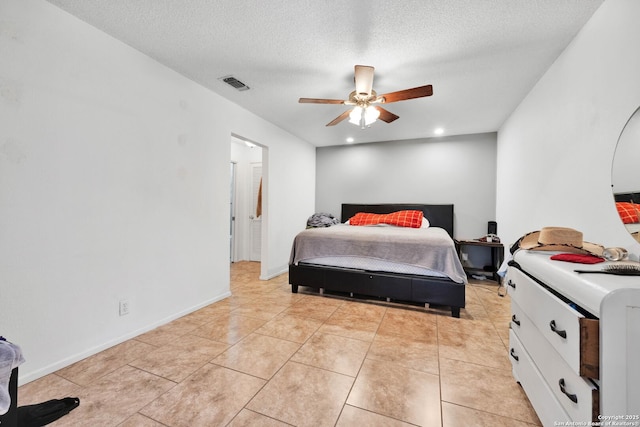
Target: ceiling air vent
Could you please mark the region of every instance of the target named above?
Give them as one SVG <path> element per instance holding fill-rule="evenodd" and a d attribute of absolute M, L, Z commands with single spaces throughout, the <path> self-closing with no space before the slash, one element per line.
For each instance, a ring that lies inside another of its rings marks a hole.
<path fill-rule="evenodd" d="M 232 76 L 225 76 L 227 77 L 222 77 L 219 79 L 226 83 L 238 90 L 241 91 L 249 90 L 251 88 Z"/>

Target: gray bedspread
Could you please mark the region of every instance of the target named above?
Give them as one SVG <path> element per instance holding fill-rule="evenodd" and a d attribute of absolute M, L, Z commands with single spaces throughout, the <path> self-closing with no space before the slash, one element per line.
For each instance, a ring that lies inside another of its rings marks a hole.
<path fill-rule="evenodd" d="M 297 265 L 300 261 L 313 258 L 342 256 L 347 257 L 367 257 L 416 266 L 437 271 L 444 274 L 452 280 L 459 283 L 466 283 L 466 275 L 458 258 L 454 242 L 444 229 L 435 227 L 423 228 L 388 227 L 380 226 L 352 226 L 340 224 L 325 228 L 308 229 L 299 233 L 294 240 L 289 263 Z"/>

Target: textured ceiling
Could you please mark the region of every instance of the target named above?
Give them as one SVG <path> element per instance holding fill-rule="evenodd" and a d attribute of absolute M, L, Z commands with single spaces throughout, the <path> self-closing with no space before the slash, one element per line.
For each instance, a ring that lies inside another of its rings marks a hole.
<path fill-rule="evenodd" d="M 347 137 L 354 137 L 355 143 L 431 137 L 436 126 L 444 128 L 444 136 L 496 131 L 604 0 L 216 0 L 47 0 L 52 3 L 228 99 L 316 146 L 344 144 Z M 324 126 L 348 108 L 342 105 L 298 104 L 299 97 L 346 99 L 353 86 L 353 68 L 355 64 L 371 65 L 376 68 L 373 88 L 380 94 L 430 84 L 434 87 L 434 96 L 389 104 L 385 108 L 401 117 L 393 123 L 378 122 L 363 130 L 345 121 L 334 127 Z M 238 92 L 218 79 L 231 74 L 249 86 L 251 90 Z"/>

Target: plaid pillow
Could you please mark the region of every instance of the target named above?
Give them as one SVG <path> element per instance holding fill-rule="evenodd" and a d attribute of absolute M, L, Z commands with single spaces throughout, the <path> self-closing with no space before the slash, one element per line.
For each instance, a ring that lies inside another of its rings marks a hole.
<path fill-rule="evenodd" d="M 616 207 L 619 214 L 624 224 L 637 223 L 639 222 L 639 218 L 637 205 L 629 202 L 616 202 Z"/>
<path fill-rule="evenodd" d="M 349 225 L 360 226 L 384 224 L 397 226 L 401 227 L 420 228 L 422 224 L 423 212 L 416 210 L 405 210 L 387 214 L 377 214 L 360 212 L 349 219 Z"/>

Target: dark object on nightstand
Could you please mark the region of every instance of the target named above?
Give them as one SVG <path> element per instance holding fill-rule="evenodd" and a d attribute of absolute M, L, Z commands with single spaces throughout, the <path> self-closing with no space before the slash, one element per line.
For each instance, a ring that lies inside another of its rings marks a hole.
<path fill-rule="evenodd" d="M 477 240 L 456 240 L 455 242 L 458 255 L 462 260 L 461 251 L 462 247 L 467 246 L 476 246 L 489 248 L 491 251 L 491 265 L 481 268 L 475 268 L 463 267 L 468 274 L 475 274 L 490 273 L 493 280 L 500 283 L 500 277 L 497 273 L 503 261 L 504 253 L 504 249 L 503 244 L 498 241 L 487 242 L 485 237 Z"/>
<path fill-rule="evenodd" d="M 487 234 L 496 235 L 497 235 L 497 222 L 495 221 L 489 221 L 488 223 L 488 227 Z"/>

